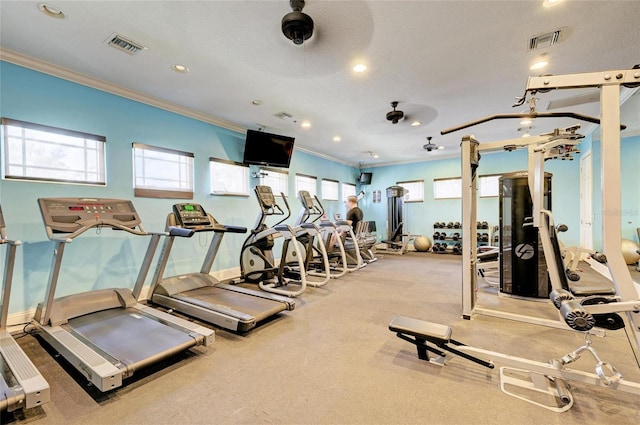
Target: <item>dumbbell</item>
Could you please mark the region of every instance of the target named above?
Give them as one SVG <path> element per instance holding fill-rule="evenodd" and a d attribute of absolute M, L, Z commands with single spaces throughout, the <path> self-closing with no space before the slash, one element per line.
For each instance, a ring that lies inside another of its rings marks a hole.
<path fill-rule="evenodd" d="M 449 222 L 446 226 L 447 228 L 451 228 L 450 229 L 454 227 L 454 223 L 453 222 Z"/>
<path fill-rule="evenodd" d="M 488 229 L 489 226 L 487 221 L 483 221 L 481 224 L 481 228 L 484 229 Z"/>
<path fill-rule="evenodd" d="M 455 244 L 452 249 L 454 254 L 458 254 L 462 252 L 462 245 L 459 243 Z"/>
<path fill-rule="evenodd" d="M 456 229 L 460 229 L 461 227 L 461 223 L 459 222 L 455 222 L 453 227 Z"/>
<path fill-rule="evenodd" d="M 433 239 L 435 240 L 439 240 L 440 234 L 439 232 L 435 232 L 433 235 Z"/>
<path fill-rule="evenodd" d="M 441 240 L 445 240 L 446 238 L 446 234 L 447 233 L 444 232 L 440 233 L 439 238 Z"/>
<path fill-rule="evenodd" d="M 482 236 L 482 242 L 487 242 L 489 241 L 489 237 L 488 233 L 483 233 Z"/>
<path fill-rule="evenodd" d="M 457 232 L 452 235 L 452 239 L 455 241 L 459 240 L 460 236 L 460 233 Z"/>
<path fill-rule="evenodd" d="M 438 227 L 441 228 L 445 228 L 446 226 L 444 222 L 439 222 Z"/>

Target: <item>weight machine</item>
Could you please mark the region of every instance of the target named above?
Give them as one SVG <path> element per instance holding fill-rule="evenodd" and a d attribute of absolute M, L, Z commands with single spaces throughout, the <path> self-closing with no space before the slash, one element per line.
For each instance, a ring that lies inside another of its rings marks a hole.
<path fill-rule="evenodd" d="M 482 151 L 504 149 L 510 151 L 519 147 L 528 148 L 528 182 L 533 202 L 533 226 L 538 228 L 553 290 L 550 296 L 567 328 L 585 333 L 585 344 L 572 352 L 544 363 L 468 346 L 451 338 L 452 330 L 448 326 L 400 316 L 395 317 L 388 326 L 401 339 L 416 345 L 419 358 L 443 365 L 447 352 L 492 369 L 496 363 L 504 365 L 500 370 L 501 388 L 505 393 L 557 412 L 567 411 L 574 402 L 566 381 L 574 381 L 607 387 L 640 395 L 640 384 L 623 380 L 621 373 L 613 366 L 600 358 L 591 343 L 590 332 L 598 327 L 610 325 L 609 329 L 618 329 L 626 324 L 617 314 L 624 313 L 628 322 L 626 328 L 634 336 L 629 340 L 637 361 L 637 352 L 640 348 L 640 295 L 625 264 L 620 248 L 621 233 L 620 212 L 620 86 L 635 87 L 640 86 L 640 69 L 556 76 L 530 77 L 521 104 L 529 94 L 557 89 L 600 87 L 601 119 L 570 113 L 537 113 L 533 107 L 529 114 L 505 114 L 492 116 L 440 132 L 445 134 L 495 119 L 514 118 L 569 117 L 601 124 L 602 158 L 602 188 L 604 252 L 607 259 L 606 264 L 615 289 L 615 296 L 596 304 L 581 303 L 568 291 L 563 288 L 564 269 L 558 243 L 553 232 L 553 215 L 543 208 L 544 180 L 544 161 L 553 158 L 567 158 L 577 151 L 576 146 L 582 136 L 576 133 L 578 126 L 556 131 L 552 133 L 518 140 L 481 144 L 471 135 L 462 138 L 462 195 L 463 231 L 471 236 L 463 247 L 463 318 L 470 319 L 475 308 L 477 276 L 476 236 L 472 228 L 476 223 L 476 172 Z M 589 353 L 595 361 L 595 373 L 573 370 L 566 367 L 580 358 L 583 353 Z M 523 394 L 523 390 L 549 395 L 555 400 L 552 404 L 539 403 L 536 398 Z M 507 386 L 519 387 L 519 391 L 511 393 Z M 428 353 L 435 353 L 438 357 L 430 359 Z M 554 406 L 556 400 L 562 401 L 559 407 Z"/>
<path fill-rule="evenodd" d="M 560 115 L 600 124 L 602 147 L 602 200 L 603 246 L 618 302 L 583 307 L 592 314 L 600 314 L 620 312 L 626 313 L 635 344 L 634 351 L 640 350 L 640 298 L 620 250 L 621 231 L 620 214 L 621 209 L 620 142 L 620 130 L 626 128 L 620 124 L 620 86 L 635 87 L 640 85 L 640 69 L 632 69 L 580 74 L 538 77 L 529 77 L 522 102 L 527 95 L 557 89 L 570 89 L 596 87 L 600 88 L 601 119 L 566 112 Z M 580 138 L 575 132 L 577 128 L 573 127 L 550 134 L 516 140 L 481 144 L 471 136 L 463 136 L 462 147 L 463 226 L 471 236 L 468 240 L 469 246 L 463 250 L 463 317 L 469 319 L 473 313 L 476 300 L 476 244 L 474 238 L 475 233 L 468 230 L 476 223 L 476 192 L 475 171 L 478 165 L 480 151 L 511 150 L 520 147 L 528 147 L 529 186 L 531 191 L 534 207 L 532 224 L 539 229 L 550 273 L 551 285 L 554 290 L 562 289 L 558 270 L 562 265 L 558 264 L 548 232 L 549 227 L 541 224 L 552 218 L 549 211 L 542 210 L 544 163 L 546 159 L 570 154 Z M 450 129 L 441 131 L 445 134 L 495 119 L 514 118 L 558 117 L 555 113 L 536 113 L 533 99 L 530 113 L 495 115 Z"/>

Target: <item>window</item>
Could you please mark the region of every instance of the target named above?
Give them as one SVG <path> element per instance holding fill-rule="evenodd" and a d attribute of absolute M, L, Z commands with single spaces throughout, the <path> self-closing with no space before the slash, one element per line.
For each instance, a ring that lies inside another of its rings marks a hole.
<path fill-rule="evenodd" d="M 501 175 L 488 175 L 479 177 L 478 191 L 480 197 L 495 197 L 499 196 L 499 182 Z"/>
<path fill-rule="evenodd" d="M 211 194 L 218 195 L 224 195 L 249 196 L 249 184 L 248 179 L 249 171 L 249 167 L 240 163 L 213 158 L 210 158 L 209 169 L 210 167 L 210 188 Z"/>
<path fill-rule="evenodd" d="M 260 185 L 270 186 L 275 196 L 280 196 L 281 192 L 288 196 L 288 173 L 267 168 L 262 168 L 259 173 L 260 177 Z"/>
<path fill-rule="evenodd" d="M 347 200 L 348 196 L 356 196 L 356 186 L 355 184 L 343 183 L 342 186 L 342 197 L 343 201 Z"/>
<path fill-rule="evenodd" d="M 296 174 L 295 178 L 296 188 L 296 195 L 301 190 L 307 190 L 312 197 L 317 195 L 317 178 L 313 176 L 310 176 L 302 174 Z"/>
<path fill-rule="evenodd" d="M 143 197 L 193 199 L 193 154 L 170 149 L 151 146 L 133 142 L 134 172 L 134 190 L 135 196 Z"/>
<path fill-rule="evenodd" d="M 423 202 L 424 198 L 424 180 L 414 180 L 416 181 L 411 181 L 397 182 L 397 186 L 398 185 L 404 188 L 408 191 L 404 197 L 404 202 Z"/>
<path fill-rule="evenodd" d="M 446 199 L 461 198 L 462 191 L 461 190 L 461 178 L 450 178 L 446 179 L 434 179 L 434 199 Z"/>
<path fill-rule="evenodd" d="M 74 131 L 14 120 L 2 117 L 3 141 L 3 176 L 7 179 L 18 179 L 100 185 L 106 185 L 105 168 L 105 137 Z"/>
<path fill-rule="evenodd" d="M 323 200 L 331 201 L 335 201 L 339 200 L 339 182 L 334 180 L 326 179 L 322 179 L 321 183 L 322 195 Z"/>

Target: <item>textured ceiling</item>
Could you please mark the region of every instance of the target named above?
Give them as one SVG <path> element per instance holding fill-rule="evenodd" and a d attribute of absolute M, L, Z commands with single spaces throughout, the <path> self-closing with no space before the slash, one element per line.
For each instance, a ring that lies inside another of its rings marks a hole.
<path fill-rule="evenodd" d="M 53 19 L 40 12 L 35 1 L 0 1 L 0 6 L 0 44 L 5 59 L 14 52 L 124 89 L 180 106 L 235 129 L 255 128 L 296 137 L 295 146 L 352 164 L 395 163 L 456 155 L 463 131 L 440 137 L 440 130 L 496 113 L 525 112 L 527 107 L 512 108 L 515 96 L 522 96 L 528 76 L 542 73 L 561 74 L 631 68 L 640 62 L 640 1 L 567 1 L 554 8 L 542 8 L 542 1 L 334 1 L 308 0 L 304 11 L 315 20 L 314 37 L 298 47 L 281 35 L 281 18 L 291 10 L 287 1 L 51 1 L 66 13 L 67 19 Z M 518 121 L 494 121 L 469 129 L 481 142 L 521 137 Z M 104 41 L 115 32 L 148 47 L 134 57 L 107 46 Z M 558 29 L 563 30 L 559 44 L 529 52 L 529 38 Z M 623 113 L 628 135 L 640 132 L 640 113 L 636 94 Z M 537 111 L 547 111 L 548 102 L 585 94 L 584 89 L 540 94 Z M 535 134 L 574 124 L 575 120 L 537 120 L 532 130 Z M 384 118 L 395 99 L 408 118 L 394 125 Z M 599 116 L 599 104 L 594 102 L 561 109 Z M 530 64 L 543 53 L 551 65 L 542 71 L 529 71 Z M 427 152 L 421 147 L 431 135 L 434 143 L 446 146 L 442 151 Z M 359 61 L 368 64 L 367 72 L 355 75 L 350 68 Z M 191 72 L 181 75 L 171 69 L 176 62 L 188 66 Z M 285 120 L 274 116 L 281 111 L 294 116 Z M 306 130 L 299 125 L 307 119 L 312 125 Z M 422 126 L 410 127 L 413 119 L 422 121 Z M 263 102 L 259 107 L 251 104 L 255 98 Z M 333 142 L 334 135 L 342 137 L 340 142 Z"/>

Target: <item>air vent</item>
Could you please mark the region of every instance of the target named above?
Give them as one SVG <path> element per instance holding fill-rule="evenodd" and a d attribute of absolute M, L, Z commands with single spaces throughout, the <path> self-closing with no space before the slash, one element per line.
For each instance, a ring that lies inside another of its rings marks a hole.
<path fill-rule="evenodd" d="M 119 50 L 129 54 L 134 55 L 143 50 L 148 49 L 141 44 L 131 40 L 116 33 L 115 33 L 105 40 L 106 44 Z"/>
<path fill-rule="evenodd" d="M 536 50 L 542 48 L 548 47 L 556 44 L 561 41 L 561 37 L 563 34 L 563 29 L 558 29 L 558 30 L 548 33 L 532 37 L 529 41 L 529 50 Z"/>
<path fill-rule="evenodd" d="M 283 112 L 279 112 L 274 115 L 275 116 L 281 119 L 292 119 L 293 117 L 293 115 L 289 113 L 282 111 Z"/>

